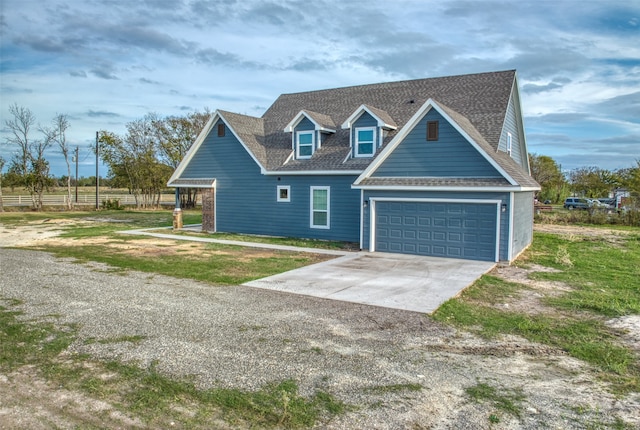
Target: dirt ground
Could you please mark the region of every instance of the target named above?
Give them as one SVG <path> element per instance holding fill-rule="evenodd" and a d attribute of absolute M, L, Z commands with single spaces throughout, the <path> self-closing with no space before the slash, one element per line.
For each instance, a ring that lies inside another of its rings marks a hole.
<path fill-rule="evenodd" d="M 446 387 L 436 393 L 430 391 L 428 405 L 423 399 L 393 399 L 400 419 L 396 424 L 376 419 L 363 417 L 356 419 L 350 416 L 333 424 L 330 428 L 357 428 L 355 422 L 373 428 L 406 428 L 406 422 L 413 422 L 413 428 L 457 428 L 466 422 L 465 428 L 538 428 L 543 425 L 549 428 L 601 428 L 596 423 L 612 421 L 613 416 L 640 429 L 640 396 L 636 394 L 620 399 L 607 393 L 606 388 L 586 365 L 552 348 L 515 338 L 486 341 L 464 332 L 453 331 L 447 337 L 423 335 L 418 344 L 407 347 L 433 354 L 446 361 L 448 367 L 473 370 L 460 371 L 466 378 L 486 376 L 513 378 L 527 387 L 531 397 L 540 396 L 536 403 L 532 400 L 526 408 L 526 416 L 523 420 L 504 419 L 500 424 L 490 424 L 489 420 L 468 422 L 458 416 L 455 421 L 434 421 L 433 416 L 451 417 L 454 412 L 446 411 L 454 405 L 459 405 L 463 396 L 460 386 Z M 104 428 L 146 428 L 145 424 L 121 413 L 113 406 L 84 394 L 53 386 L 40 377 L 34 369 L 26 367 L 10 374 L 0 374 L 0 429 Z M 566 291 L 569 287 L 561 283 L 528 279 L 528 273 L 553 269 L 527 264 L 518 266 L 497 266 L 492 275 L 529 286 L 521 295 L 494 306 L 531 314 L 554 312 L 541 302 L 540 298 Z M 65 243 L 65 239 L 58 237 L 65 223 L 78 221 L 51 220 L 24 225 L 19 228 L 6 228 L 0 224 L 0 247 L 36 246 L 43 242 Z M 177 242 L 168 248 L 166 240 L 145 239 L 112 246 L 127 246 L 128 252 L 161 255 L 168 252 L 199 253 L 201 245 Z M 621 330 L 621 340 L 640 355 L 640 316 L 629 316 L 611 320 L 606 323 Z M 614 243 L 624 231 L 545 225 L 537 226 L 535 230 L 565 235 L 570 239 L 582 236 L 606 236 Z M 574 405 L 564 410 L 542 411 L 546 408 L 561 408 L 552 402 L 556 397 Z M 469 416 L 482 415 L 473 404 L 463 403 Z"/>

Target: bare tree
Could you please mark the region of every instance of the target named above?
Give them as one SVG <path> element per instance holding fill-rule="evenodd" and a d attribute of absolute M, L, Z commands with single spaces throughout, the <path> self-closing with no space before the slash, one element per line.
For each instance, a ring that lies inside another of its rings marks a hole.
<path fill-rule="evenodd" d="M 3 204 L 2 191 L 2 178 L 3 174 L 2 171 L 6 162 L 6 161 L 1 155 L 0 158 L 0 212 L 4 212 Z"/>
<path fill-rule="evenodd" d="M 46 136 L 44 140 L 36 141 L 30 140 L 30 133 L 35 121 L 35 117 L 31 111 L 14 103 L 9 106 L 9 111 L 13 118 L 4 122 L 11 135 L 5 139 L 7 143 L 17 148 L 12 163 L 11 170 L 17 174 L 23 185 L 29 192 L 32 199 L 33 207 L 38 210 L 42 210 L 42 198 L 44 190 L 48 188 L 51 182 L 49 175 L 49 164 L 44 157 L 44 153 L 51 144 L 51 140 Z"/>
<path fill-rule="evenodd" d="M 33 141 L 30 145 L 30 164 L 26 182 L 28 191 L 32 197 L 33 205 L 36 210 L 41 211 L 43 207 L 43 194 L 53 182 L 49 174 L 49 163 L 44 156 L 45 151 L 51 146 L 52 142 L 46 135 L 44 140 Z"/>
<path fill-rule="evenodd" d="M 69 156 L 70 149 L 66 139 L 66 131 L 70 126 L 67 115 L 61 114 L 57 114 L 52 121 L 52 127 L 46 128 L 41 126 L 40 129 L 45 136 L 45 139 L 56 143 L 65 160 L 67 168 L 67 199 L 66 203 L 69 210 L 73 208 L 72 192 L 71 185 L 71 166 Z"/>
<path fill-rule="evenodd" d="M 12 135 L 6 138 L 7 143 L 17 147 L 17 152 L 14 157 L 13 162 L 17 169 L 19 175 L 26 175 L 29 170 L 29 163 L 31 158 L 30 147 L 29 134 L 35 122 L 35 117 L 31 111 L 14 103 L 9 106 L 9 111 L 13 118 L 4 122 Z"/>

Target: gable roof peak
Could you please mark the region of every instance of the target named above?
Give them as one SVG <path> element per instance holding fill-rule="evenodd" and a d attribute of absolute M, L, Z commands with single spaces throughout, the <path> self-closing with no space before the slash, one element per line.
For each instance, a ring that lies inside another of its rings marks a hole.
<path fill-rule="evenodd" d="M 283 132 L 293 132 L 294 128 L 305 118 L 309 119 L 314 125 L 316 130 L 334 134 L 336 130 L 336 126 L 333 120 L 330 116 L 306 109 L 302 109 L 285 127 Z"/>
<path fill-rule="evenodd" d="M 390 130 L 396 130 L 397 125 L 393 118 L 385 111 L 367 104 L 362 104 L 347 118 L 341 126 L 341 128 L 346 129 L 351 128 L 354 122 L 365 112 L 372 116 L 377 122 L 377 126 Z"/>

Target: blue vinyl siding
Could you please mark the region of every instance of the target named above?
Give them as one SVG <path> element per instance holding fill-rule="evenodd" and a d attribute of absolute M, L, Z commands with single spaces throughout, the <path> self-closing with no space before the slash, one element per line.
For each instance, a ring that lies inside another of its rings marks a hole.
<path fill-rule="evenodd" d="M 355 144 L 356 140 L 355 132 L 357 127 L 376 127 L 374 138 L 374 154 L 378 148 L 379 140 L 379 135 L 380 129 L 377 125 L 377 120 L 368 113 L 364 112 L 352 125 L 350 132 L 351 151 L 351 156 L 354 157 L 356 156 Z"/>
<path fill-rule="evenodd" d="M 521 141 L 520 137 L 522 133 L 522 125 L 519 117 L 517 105 L 518 103 L 514 93 L 512 93 L 507 107 L 505 120 L 499 142 L 498 149 L 504 152 L 507 152 L 507 136 L 510 132 L 512 136 L 512 150 L 511 155 L 512 159 L 526 170 L 528 161 L 526 160 L 527 155 L 524 148 L 524 142 Z"/>
<path fill-rule="evenodd" d="M 514 218 L 512 250 L 513 254 L 512 257 L 515 257 L 531 243 L 533 239 L 534 193 L 532 192 L 522 192 L 514 194 Z"/>
<path fill-rule="evenodd" d="M 217 129 L 219 124 L 225 124 L 220 119 L 213 126 L 202 144 L 182 173 L 180 178 L 216 178 L 226 169 L 230 169 L 239 168 L 245 162 L 242 160 L 237 160 L 239 164 L 237 165 L 233 155 L 237 152 L 236 146 L 243 151 L 245 156 L 255 165 L 255 163 L 241 145 L 226 125 L 225 137 L 217 137 Z M 232 162 L 231 166 L 226 164 Z"/>
<path fill-rule="evenodd" d="M 460 177 L 493 178 L 501 177 L 494 167 L 449 123 L 435 110 L 435 109 L 431 109 L 371 176 L 378 177 Z M 439 121 L 439 139 L 435 141 L 426 141 L 426 135 L 427 121 Z"/>
<path fill-rule="evenodd" d="M 499 260 L 508 260 L 509 226 L 509 211 L 510 197 L 509 193 L 503 193 L 491 192 L 485 193 L 463 192 L 453 192 L 399 191 L 369 190 L 365 190 L 363 197 L 366 203 L 370 198 L 383 197 L 398 199 L 404 198 L 409 199 L 479 199 L 499 200 L 507 206 L 506 211 L 500 213 L 500 217 L 499 222 L 500 226 L 499 247 Z M 363 209 L 363 217 L 362 240 L 363 238 L 362 248 L 366 250 L 370 249 L 370 205 L 368 204 Z"/>
<path fill-rule="evenodd" d="M 359 237 L 359 191 L 350 189 L 357 176 L 266 176 L 261 174 L 259 167 L 236 138 L 228 130 L 225 137 L 218 137 L 214 131 L 218 129 L 216 124 L 182 174 L 180 178 L 216 177 L 216 227 L 219 232 L 228 232 L 357 242 Z M 310 186 L 331 186 L 331 222 L 330 229 L 310 229 Z M 277 202 L 277 186 L 290 186 L 290 202 Z"/>

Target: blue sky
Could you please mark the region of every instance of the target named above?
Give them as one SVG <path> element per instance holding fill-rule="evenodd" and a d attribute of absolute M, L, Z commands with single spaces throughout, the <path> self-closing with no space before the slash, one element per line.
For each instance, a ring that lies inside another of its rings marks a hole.
<path fill-rule="evenodd" d="M 71 125 L 67 137 L 70 144 L 80 146 L 80 176 L 95 175 L 95 159 L 90 151 L 97 129 L 123 133 L 125 124 L 152 111 L 163 116 L 180 115 L 207 107 L 258 116 L 282 93 L 400 80 L 511 69 L 518 71 L 529 151 L 553 157 L 566 170 L 592 165 L 611 170 L 632 166 L 640 156 L 640 0 L 435 1 L 375 0 L 254 1 L 250 0 L 0 0 L 0 155 L 9 160 L 14 149 L 4 145 L 9 104 L 16 103 L 31 110 L 41 124 L 48 125 L 56 113 L 68 114 Z M 55 175 L 67 173 L 60 155 L 53 150 L 48 156 Z"/>

